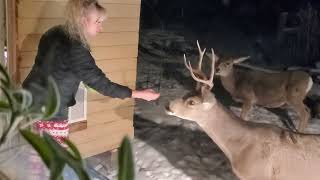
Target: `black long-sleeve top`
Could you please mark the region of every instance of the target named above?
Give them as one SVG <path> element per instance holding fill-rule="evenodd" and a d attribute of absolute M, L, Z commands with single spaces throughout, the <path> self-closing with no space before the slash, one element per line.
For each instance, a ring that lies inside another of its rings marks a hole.
<path fill-rule="evenodd" d="M 90 51 L 79 42 L 70 38 L 62 26 L 55 26 L 47 31 L 41 38 L 38 48 L 38 52 L 33 66 L 31 71 L 23 83 L 23 87 L 32 92 L 34 99 L 34 104 L 39 107 L 45 103 L 47 92 L 47 84 L 49 76 L 53 77 L 58 87 L 61 101 L 59 111 L 53 119 L 62 120 L 67 120 L 67 107 L 75 105 L 75 95 L 80 82 L 82 81 L 87 85 L 102 94 L 106 96 L 123 99 L 132 96 L 132 90 L 125 86 L 120 85 L 109 80 L 102 71 L 95 63 L 95 61 L 90 52 Z"/>

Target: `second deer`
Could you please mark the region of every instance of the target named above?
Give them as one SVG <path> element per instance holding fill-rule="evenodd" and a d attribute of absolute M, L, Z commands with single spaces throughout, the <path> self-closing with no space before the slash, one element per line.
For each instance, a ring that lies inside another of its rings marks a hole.
<path fill-rule="evenodd" d="M 313 84 L 311 76 L 305 72 L 301 71 L 289 71 L 274 73 L 270 73 L 252 69 L 247 69 L 235 68 L 233 64 L 241 63 L 250 57 L 240 57 L 242 58 L 228 60 L 218 63 L 219 64 L 216 69 L 216 75 L 219 75 L 223 86 L 231 95 L 234 100 L 243 103 L 240 117 L 247 121 L 247 117 L 253 105 L 258 105 L 269 108 L 277 108 L 286 105 L 291 106 L 298 115 L 300 120 L 298 126 L 298 131 L 303 132 L 307 126 L 310 115 L 308 107 L 303 102 Z"/>

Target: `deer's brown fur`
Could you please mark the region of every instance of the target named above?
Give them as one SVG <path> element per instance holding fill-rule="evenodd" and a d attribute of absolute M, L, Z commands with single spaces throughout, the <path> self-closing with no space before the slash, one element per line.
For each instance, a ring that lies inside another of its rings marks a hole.
<path fill-rule="evenodd" d="M 229 160 L 231 164 L 233 172 L 242 180 L 299 180 L 303 179 L 314 180 L 318 180 L 320 176 L 319 166 L 320 162 L 320 136 L 294 133 L 293 136 L 297 140 L 295 143 L 291 141 L 290 132 L 275 126 L 259 123 L 255 123 L 248 121 L 244 121 L 235 115 L 228 109 L 218 102 L 211 90 L 214 85 L 212 81 L 214 74 L 214 63 L 215 59 L 213 55 L 211 74 L 210 78 L 201 79 L 193 74 L 192 67 L 186 63 L 187 67 L 190 71 L 192 76 L 196 81 L 206 85 L 197 90 L 198 93 L 182 98 L 176 99 L 170 102 L 166 109 L 167 114 L 197 122 L 214 142 L 219 146 Z"/>
<path fill-rule="evenodd" d="M 301 71 L 290 71 L 274 73 L 270 73 L 251 69 L 247 69 L 235 68 L 233 65 L 241 62 L 249 58 L 247 57 L 237 59 L 224 61 L 219 64 L 216 70 L 216 74 L 219 75 L 223 86 L 228 91 L 235 101 L 243 102 L 242 103 L 241 119 L 247 120 L 248 115 L 253 105 L 259 105 L 270 108 L 277 108 L 284 105 L 287 105 L 292 107 L 298 115 L 300 120 L 299 122 L 298 129 L 302 133 L 307 126 L 310 115 L 308 107 L 303 102 L 313 83 L 311 76 L 305 72 Z"/>

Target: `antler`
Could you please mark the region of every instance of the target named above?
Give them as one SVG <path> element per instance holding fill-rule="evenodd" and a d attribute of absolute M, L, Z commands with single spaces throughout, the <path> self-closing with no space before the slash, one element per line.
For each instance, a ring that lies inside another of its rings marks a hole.
<path fill-rule="evenodd" d="M 212 60 L 211 71 L 210 78 L 206 80 L 207 79 L 201 79 L 197 77 L 196 76 L 193 71 L 193 69 L 189 60 L 187 64 L 187 62 L 185 54 L 184 55 L 184 59 L 185 65 L 189 70 L 191 73 L 191 75 L 195 81 L 205 84 L 209 86 L 209 89 L 212 89 L 213 85 L 213 79 L 215 71 L 215 56 L 214 51 L 211 47 L 212 55 Z M 198 70 L 201 72 L 202 59 L 206 49 L 203 50 L 205 51 L 201 51 L 201 49 L 197 40 L 197 44 L 199 49 L 200 57 L 198 66 Z"/>
<path fill-rule="evenodd" d="M 199 44 L 199 42 L 197 39 L 197 44 L 200 56 L 199 58 L 198 69 L 200 72 L 201 70 L 203 57 L 205 53 L 206 49 L 206 48 L 202 51 Z"/>
<path fill-rule="evenodd" d="M 201 72 L 202 62 L 204 54 L 205 54 L 206 48 L 202 51 L 200 45 L 199 46 L 199 42 L 197 39 L 197 44 L 200 56 L 199 59 L 197 70 L 200 72 Z M 184 62 L 186 67 L 190 70 L 189 68 L 186 60 L 185 55 L 184 56 Z"/>

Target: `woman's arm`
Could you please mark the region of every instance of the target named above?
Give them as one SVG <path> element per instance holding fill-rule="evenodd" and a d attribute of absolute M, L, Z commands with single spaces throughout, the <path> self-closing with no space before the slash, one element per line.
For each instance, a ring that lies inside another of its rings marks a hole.
<path fill-rule="evenodd" d="M 106 76 L 102 71 L 95 63 L 95 61 L 90 52 L 86 48 L 79 44 L 80 45 L 74 45 L 70 50 L 69 58 L 67 60 L 73 73 L 86 84 L 90 87 L 94 89 L 103 95 L 121 99 L 128 98 L 132 96 L 132 90 L 127 87 L 113 82 L 109 79 Z"/>
<path fill-rule="evenodd" d="M 87 49 L 80 45 L 71 48 L 70 56 L 69 60 L 71 69 L 78 77 L 80 79 L 86 84 L 100 93 L 107 96 L 119 98 L 123 99 L 131 97 L 132 98 L 138 98 L 143 99 L 149 101 L 157 99 L 161 95 L 151 89 L 139 90 L 132 90 L 127 87 L 113 82 L 108 79 L 102 71 L 95 63 L 94 59 L 91 54 Z"/>

